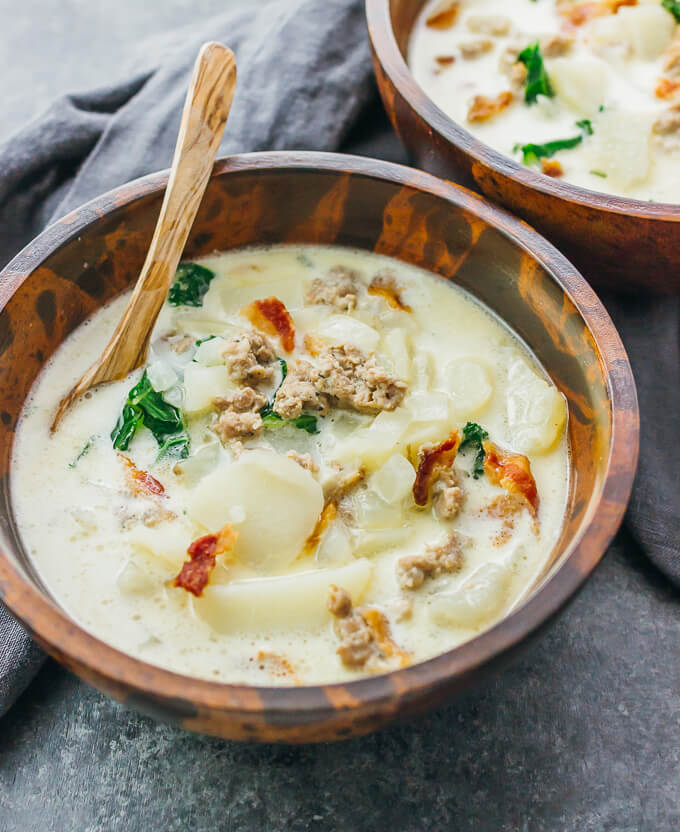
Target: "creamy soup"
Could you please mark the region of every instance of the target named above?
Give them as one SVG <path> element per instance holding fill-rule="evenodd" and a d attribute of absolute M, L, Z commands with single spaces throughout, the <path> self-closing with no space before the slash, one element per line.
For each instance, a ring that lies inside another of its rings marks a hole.
<path fill-rule="evenodd" d="M 565 401 L 524 344 L 501 321 L 463 291 L 426 272 L 391 259 L 343 248 L 283 246 L 232 252 L 181 265 L 157 324 L 146 369 L 88 394 L 70 409 L 53 438 L 48 429 L 59 399 L 103 349 L 128 299 L 119 297 L 76 330 L 53 357 L 35 385 L 17 428 L 11 493 L 21 534 L 41 576 L 57 601 L 87 630 L 126 652 L 184 674 L 232 682 L 298 684 L 343 680 L 404 666 L 443 652 L 489 627 L 525 595 L 545 567 L 561 528 L 568 478 Z"/>
<path fill-rule="evenodd" d="M 408 61 L 415 78 L 441 110 L 491 147 L 545 173 L 583 187 L 642 200 L 678 203 L 680 192 L 680 1 L 666 0 L 603 0 L 594 3 L 577 0 L 435 0 L 425 5 L 410 39 Z"/>

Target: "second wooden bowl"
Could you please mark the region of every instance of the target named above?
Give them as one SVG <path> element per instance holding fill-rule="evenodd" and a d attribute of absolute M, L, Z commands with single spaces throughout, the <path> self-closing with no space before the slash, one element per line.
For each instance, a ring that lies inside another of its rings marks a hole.
<path fill-rule="evenodd" d="M 611 321 L 590 287 L 561 254 L 525 224 L 467 191 L 421 172 L 373 160 L 318 153 L 249 154 L 217 163 L 186 248 L 189 259 L 249 244 L 314 243 L 354 246 L 388 255 L 427 269 L 463 287 L 497 312 L 531 347 L 568 399 L 572 472 L 562 535 L 551 555 L 551 567 L 529 599 L 488 631 L 443 655 L 399 671 L 349 683 L 293 688 L 247 687 L 185 677 L 138 660 L 107 645 L 82 628 L 54 602 L 36 574 L 17 529 L 12 506 L 10 471 L 14 430 L 26 396 L 45 362 L 77 325 L 134 282 L 144 260 L 167 182 L 167 173 L 154 174 L 103 196 L 53 224 L 9 264 L 0 275 L 0 598 L 48 652 L 81 677 L 124 702 L 193 730 L 245 740 L 302 742 L 337 739 L 373 730 L 389 721 L 430 707 L 479 682 L 484 674 L 500 666 L 571 599 L 603 555 L 622 518 L 635 472 L 638 442 L 638 417 L 634 383 L 627 357 Z"/>
<path fill-rule="evenodd" d="M 665 293 L 680 293 L 680 184 L 678 188 L 678 204 L 651 203 L 607 195 L 577 187 L 536 172 L 482 143 L 435 105 L 411 75 L 405 60 L 410 35 L 419 13 L 427 0 L 366 0 L 366 10 L 378 84 L 388 115 L 403 142 L 420 166 L 427 170 L 474 187 L 528 221 L 544 234 L 568 256 L 595 286 L 632 290 L 644 289 Z"/>

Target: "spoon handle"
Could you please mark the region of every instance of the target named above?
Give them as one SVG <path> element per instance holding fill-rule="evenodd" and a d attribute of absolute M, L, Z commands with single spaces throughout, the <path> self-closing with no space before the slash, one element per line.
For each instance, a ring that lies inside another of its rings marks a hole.
<path fill-rule="evenodd" d="M 210 176 L 232 102 L 236 80 L 236 64 L 232 51 L 221 44 L 213 42 L 203 46 L 196 60 L 185 104 L 168 184 L 152 240 L 144 264 L 125 312 L 95 370 L 96 376 L 88 380 L 89 385 L 123 378 L 146 361 L 152 331 L 176 271 Z"/>

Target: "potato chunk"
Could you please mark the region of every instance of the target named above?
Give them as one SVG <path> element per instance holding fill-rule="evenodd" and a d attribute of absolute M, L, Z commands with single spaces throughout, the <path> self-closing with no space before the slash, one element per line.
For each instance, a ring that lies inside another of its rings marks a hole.
<path fill-rule="evenodd" d="M 450 361 L 445 370 L 445 375 L 449 394 L 452 398 L 457 418 L 461 421 L 467 420 L 478 413 L 487 404 L 493 393 L 493 388 L 490 382 L 488 370 L 478 360 L 467 358 L 461 358 Z"/>
<path fill-rule="evenodd" d="M 488 563 L 481 566 L 460 585 L 455 591 L 438 593 L 433 597 L 429 607 L 429 614 L 437 624 L 476 629 L 483 625 L 492 623 L 503 611 L 507 602 L 509 584 L 511 575 L 508 566 L 496 563 Z"/>
<path fill-rule="evenodd" d="M 651 163 L 650 145 L 651 141 L 652 119 L 648 114 L 608 108 L 593 119 L 594 134 L 590 136 L 584 146 L 590 166 L 605 173 L 611 181 L 623 189 L 642 182 L 648 177 Z"/>
<path fill-rule="evenodd" d="M 211 408 L 214 399 L 224 395 L 231 390 L 235 389 L 235 385 L 229 374 L 227 367 L 223 364 L 216 366 L 202 366 L 193 362 L 186 367 L 184 375 L 184 385 L 185 391 L 184 408 L 187 413 L 197 413 L 205 411 Z"/>
<path fill-rule="evenodd" d="M 591 116 L 597 113 L 605 98 L 608 81 L 607 67 L 604 61 L 595 57 L 565 57 L 553 59 L 547 64 L 548 74 L 558 97 L 565 101 L 578 115 Z"/>
<path fill-rule="evenodd" d="M 374 329 L 361 321 L 348 315 L 332 315 L 321 322 L 313 334 L 334 345 L 351 344 L 367 355 L 375 351 L 380 339 L 379 333 Z"/>
<path fill-rule="evenodd" d="M 188 505 L 189 516 L 210 531 L 221 528 L 226 522 L 231 522 L 239 534 L 233 553 L 236 558 L 256 569 L 269 571 L 284 569 L 297 557 L 315 526 L 324 504 L 321 486 L 310 473 L 291 459 L 267 450 L 246 451 L 234 464 L 224 465 L 204 478 L 191 496 Z"/>
<path fill-rule="evenodd" d="M 329 585 L 335 584 L 347 590 L 355 603 L 360 600 L 371 578 L 371 565 L 366 559 L 359 559 L 345 566 L 291 574 L 272 578 L 261 578 L 236 582 L 231 584 L 207 586 L 200 598 L 192 599 L 195 611 L 216 631 L 222 633 L 239 631 L 257 632 L 301 630 L 306 631 L 318 630 L 331 621 L 331 615 L 326 606 Z"/>
<path fill-rule="evenodd" d="M 661 55 L 672 40 L 676 25 L 673 16 L 659 5 L 646 4 L 620 8 L 617 14 L 632 46 L 635 56 L 644 60 L 653 60 Z"/>
<path fill-rule="evenodd" d="M 512 449 L 531 454 L 540 454 L 550 449 L 562 431 L 567 415 L 566 402 L 563 395 L 554 386 L 535 374 L 523 360 L 517 360 L 511 366 L 508 373 L 509 383 L 506 404 Z"/>

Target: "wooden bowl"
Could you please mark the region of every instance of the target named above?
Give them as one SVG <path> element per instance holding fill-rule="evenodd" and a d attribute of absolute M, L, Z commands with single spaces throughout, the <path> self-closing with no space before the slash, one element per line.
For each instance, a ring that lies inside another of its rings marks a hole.
<path fill-rule="evenodd" d="M 560 253 L 525 224 L 464 189 L 418 171 L 373 160 L 319 153 L 262 153 L 218 161 L 185 252 L 190 258 L 249 244 L 294 243 L 339 243 L 389 255 L 428 269 L 464 287 L 496 311 L 528 342 L 568 399 L 573 471 L 563 532 L 551 558 L 552 568 L 531 597 L 496 626 L 456 649 L 406 669 L 345 684 L 289 688 L 249 687 L 187 678 L 140 661 L 106 645 L 80 627 L 50 599 L 26 556 L 13 514 L 9 473 L 14 430 L 25 398 L 46 360 L 77 325 L 135 281 L 149 244 L 168 174 L 154 174 L 104 195 L 52 225 L 12 261 L 0 276 L 0 598 L 50 654 L 88 682 L 126 703 L 194 730 L 242 740 L 301 742 L 338 739 L 371 731 L 389 721 L 439 703 L 474 683 L 489 669 L 498 667 L 570 599 L 602 557 L 623 516 L 635 471 L 638 445 L 638 416 L 635 386 L 626 354 L 611 320 L 590 287 Z"/>
<path fill-rule="evenodd" d="M 437 107 L 413 78 L 405 61 L 409 38 L 416 19 L 426 0 L 366 0 L 366 12 L 378 84 L 386 110 L 399 136 L 420 167 L 476 188 L 493 200 L 504 205 L 536 227 L 561 249 L 596 286 L 633 290 L 641 288 L 664 293 L 680 293 L 680 204 L 653 203 L 598 193 L 546 176 L 518 163 L 481 142 Z"/>

